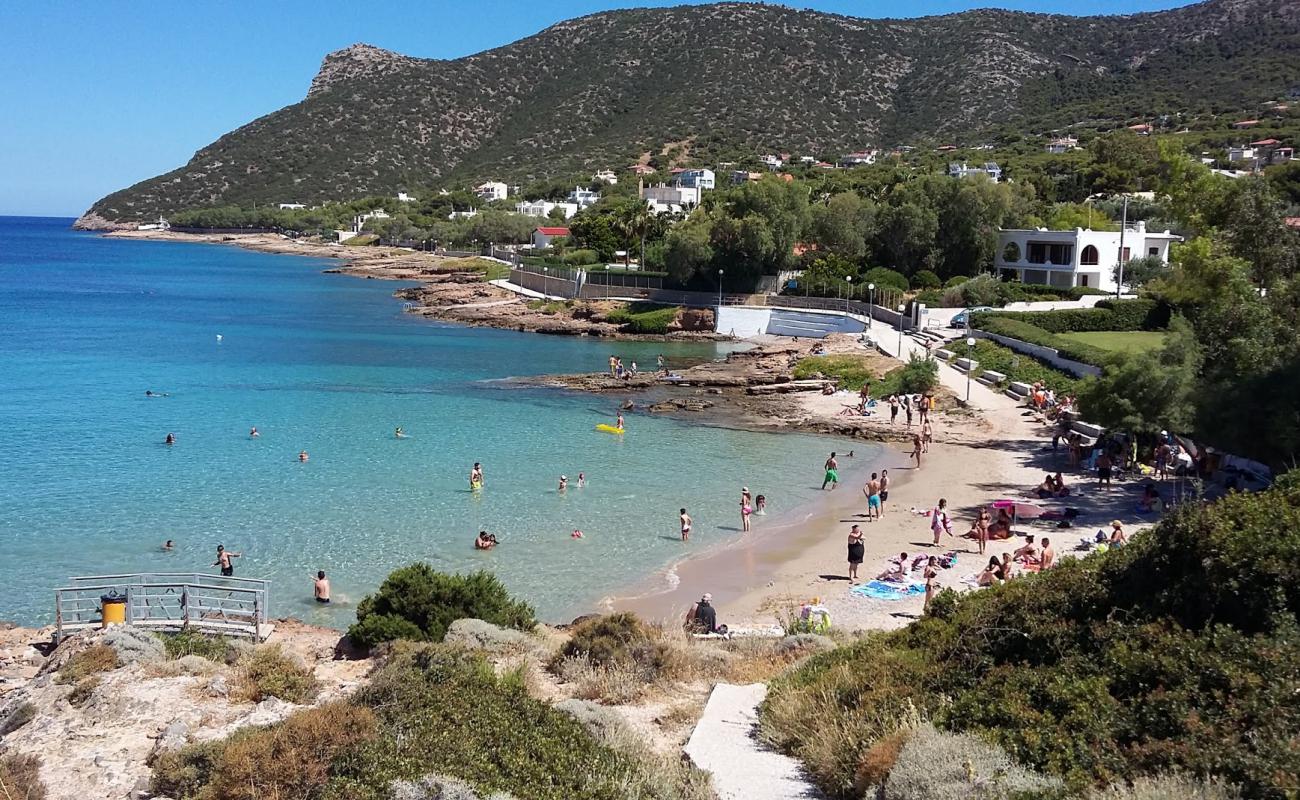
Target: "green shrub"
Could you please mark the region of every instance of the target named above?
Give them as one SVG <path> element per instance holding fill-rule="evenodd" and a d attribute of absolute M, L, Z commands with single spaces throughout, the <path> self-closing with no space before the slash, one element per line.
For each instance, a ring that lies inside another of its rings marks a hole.
<path fill-rule="evenodd" d="M 994 334 L 1017 339 L 1032 344 L 1055 348 L 1062 357 L 1097 366 L 1103 366 L 1113 359 L 1114 354 L 1094 346 L 1064 338 L 1010 315 L 997 315 L 975 314 L 977 320 L 972 323 L 972 327 Z"/>
<path fill-rule="evenodd" d="M 349 630 L 349 635 L 358 647 L 368 648 L 385 641 L 408 639 L 419 641 L 441 641 L 450 623 L 458 619 L 469 618 L 481 619 L 494 624 L 529 631 L 536 625 L 534 610 L 530 605 L 512 598 L 501 583 L 491 573 L 480 571 L 466 575 L 439 573 L 426 563 L 417 563 L 399 569 L 390 574 L 377 593 L 364 598 L 357 606 L 357 622 Z"/>
<path fill-rule="evenodd" d="M 634 661 L 634 649 L 646 646 L 651 640 L 650 632 L 636 615 L 628 612 L 621 612 L 585 620 L 576 626 L 561 651 L 560 657 L 581 657 L 597 665 L 607 665 L 619 661 Z"/>
<path fill-rule="evenodd" d="M 615 309 L 606 314 L 605 319 L 610 322 L 621 325 L 626 332 L 641 334 L 666 334 L 677 317 L 678 306 L 663 306 L 647 303 L 631 303 L 627 307 Z"/>
<path fill-rule="evenodd" d="M 944 293 L 937 289 L 928 289 L 919 293 L 915 296 L 914 301 L 918 303 L 924 304 L 928 307 L 943 307 L 944 299 Z"/>
<path fill-rule="evenodd" d="M 867 357 L 855 355 L 806 356 L 797 363 L 793 372 L 793 378 L 801 380 L 813 379 L 819 376 L 828 379 L 838 381 L 839 388 L 858 391 L 867 381 L 875 382 L 877 378 Z M 879 394 L 873 386 L 873 395 Z"/>
<path fill-rule="evenodd" d="M 938 361 L 915 352 L 910 355 L 907 363 L 886 375 L 887 379 L 895 382 L 891 393 L 901 392 L 910 394 L 927 393 L 938 386 Z M 886 387 L 882 387 L 877 396 L 883 396 Z"/>
<path fill-rule="evenodd" d="M 285 654 L 278 644 L 259 646 L 238 661 L 239 672 L 236 682 L 235 695 L 250 702 L 259 702 L 269 697 L 275 697 L 290 703 L 303 704 L 313 699 L 319 691 L 319 685 L 312 670 L 292 657 Z"/>
<path fill-rule="evenodd" d="M 1017 766 L 1002 749 L 971 735 L 939 732 L 927 722 L 913 730 L 898 754 L 896 762 L 883 783 L 882 800 L 966 800 L 972 797 L 1009 799 L 1019 793 L 1042 792 L 1059 788 L 1059 783 Z"/>
<path fill-rule="evenodd" d="M 1031 384 L 1040 382 L 1057 393 L 1076 394 L 1080 385 L 1080 380 L 1065 372 L 1057 369 L 1028 355 L 1019 353 L 986 339 L 977 339 L 974 351 L 974 358 L 978 363 L 976 376 L 987 369 L 1007 375 L 1006 382 L 1019 382 Z M 961 355 L 965 355 L 964 347 Z"/>
<path fill-rule="evenodd" d="M 33 703 L 25 701 L 14 707 L 0 722 L 0 739 L 27 724 L 34 718 L 37 710 Z"/>
<path fill-rule="evenodd" d="M 923 289 L 937 289 L 941 288 L 942 284 L 937 274 L 930 270 L 926 269 L 921 269 L 912 276 L 911 283 L 914 288 Z"/>
<path fill-rule="evenodd" d="M 971 325 L 977 326 L 989 318 L 1012 318 L 1038 327 L 1050 333 L 1101 331 L 1155 330 L 1167 327 L 1170 315 L 1169 307 L 1149 299 L 1099 301 L 1096 307 L 1087 309 L 1064 309 L 1053 311 L 1023 312 L 981 312 L 975 315 Z"/>
<path fill-rule="evenodd" d="M 971 276 L 961 275 L 957 275 L 949 278 L 942 286 L 946 289 L 957 287 L 969 280 Z"/>
<path fill-rule="evenodd" d="M 864 286 L 873 283 L 878 287 L 890 287 L 906 292 L 910 287 L 907 277 L 900 272 L 884 267 L 875 267 L 866 271 L 857 282 Z"/>
<path fill-rule="evenodd" d="M 188 655 L 195 655 L 217 663 L 228 663 L 234 652 L 228 640 L 220 636 L 213 636 L 187 630 L 172 634 L 164 634 L 160 636 L 164 644 L 169 659 L 176 660 Z"/>
<path fill-rule="evenodd" d="M 116 669 L 120 664 L 117 652 L 108 644 L 95 644 L 72 655 L 58 673 L 57 682 L 63 684 L 76 683 L 89 676 Z"/>
<path fill-rule="evenodd" d="M 942 616 L 929 615 L 899 631 L 879 634 L 819 656 L 773 682 L 761 714 L 764 737 L 805 760 L 818 783 L 835 798 L 859 798 L 853 776 L 875 743 L 897 730 L 902 704 L 911 703 L 940 730 L 972 734 L 1005 750 L 1015 763 L 1065 780 L 1071 796 L 1085 795 L 1087 788 L 1172 773 L 1213 777 L 1240 786 L 1245 797 L 1281 800 L 1300 790 L 1300 752 L 1294 745 L 1300 710 L 1293 697 L 1300 654 L 1300 487 L 1285 485 L 1255 495 L 1232 494 L 1209 506 L 1188 502 L 1125 547 L 1085 558 L 1063 560 L 1055 569 L 989 590 L 961 595 Z"/>
<path fill-rule="evenodd" d="M 28 755 L 9 754 L 0 756 L 0 796 L 8 800 L 44 800 L 47 796 L 46 789 L 40 778 L 40 760 L 34 756 Z"/>
<path fill-rule="evenodd" d="M 595 250 L 587 249 L 577 249 L 565 253 L 562 259 L 565 264 L 572 266 L 583 266 L 596 264 L 599 260 L 598 254 Z"/>

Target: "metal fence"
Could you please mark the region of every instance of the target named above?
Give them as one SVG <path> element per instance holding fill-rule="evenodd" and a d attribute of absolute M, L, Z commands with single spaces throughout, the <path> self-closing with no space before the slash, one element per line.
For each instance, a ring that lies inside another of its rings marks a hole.
<path fill-rule="evenodd" d="M 121 599 L 125 604 L 124 624 L 156 630 L 176 631 L 190 629 L 213 634 L 262 638 L 269 615 L 270 583 L 266 580 L 217 576 L 194 573 L 138 573 L 122 575 L 86 576 L 70 578 L 69 585 L 55 590 L 56 640 L 78 630 L 100 627 L 104 621 L 104 598 Z"/>

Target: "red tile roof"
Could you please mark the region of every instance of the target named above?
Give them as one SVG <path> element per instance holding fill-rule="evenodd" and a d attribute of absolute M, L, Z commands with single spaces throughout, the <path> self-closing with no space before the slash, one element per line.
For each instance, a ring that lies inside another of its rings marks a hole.
<path fill-rule="evenodd" d="M 567 236 L 570 232 L 569 228 L 565 227 L 539 227 L 535 230 L 547 236 Z"/>
<path fill-rule="evenodd" d="M 1300 217 L 1288 217 L 1284 219 L 1286 226 L 1293 228 L 1300 229 Z"/>
<path fill-rule="evenodd" d="M 1279 140 L 1271 138 L 1265 139 L 1249 143 L 1253 146 L 1268 146 L 1280 144 Z"/>

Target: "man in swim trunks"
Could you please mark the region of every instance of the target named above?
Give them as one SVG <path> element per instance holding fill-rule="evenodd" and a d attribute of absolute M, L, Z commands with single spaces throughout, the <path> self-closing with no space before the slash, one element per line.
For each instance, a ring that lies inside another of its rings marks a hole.
<path fill-rule="evenodd" d="M 880 506 L 878 511 L 878 515 L 883 515 L 883 510 L 888 499 L 889 491 L 889 478 L 887 469 L 882 469 L 880 480 Z"/>
<path fill-rule="evenodd" d="M 1044 536 L 1041 540 L 1041 570 L 1045 570 L 1051 568 L 1055 563 L 1056 555 L 1054 550 L 1050 545 L 1050 540 Z"/>
<path fill-rule="evenodd" d="M 484 482 L 483 473 L 480 462 L 475 462 L 470 474 L 470 485 L 471 489 L 477 489 L 482 488 Z"/>
<path fill-rule="evenodd" d="M 318 571 L 314 580 L 314 597 L 316 602 L 322 604 L 330 604 L 330 584 L 324 571 Z"/>
<path fill-rule="evenodd" d="M 897 394 L 891 394 L 889 398 L 890 414 L 890 422 L 892 426 L 895 423 L 899 409 L 899 402 Z"/>
<path fill-rule="evenodd" d="M 868 501 L 867 518 L 872 522 L 880 516 L 880 482 L 877 473 L 872 472 L 870 479 L 864 486 L 863 491 L 866 496 Z"/>
<path fill-rule="evenodd" d="M 212 566 L 219 566 L 222 577 L 229 577 L 233 576 L 233 565 L 231 559 L 241 557 L 242 553 L 235 553 L 225 550 L 224 545 L 218 545 L 216 549 L 217 555 L 217 560 L 213 562 Z"/>
<path fill-rule="evenodd" d="M 836 453 L 832 452 L 825 463 L 825 475 L 822 490 L 826 490 L 828 483 L 832 490 L 838 485 L 838 463 L 836 459 Z"/>
<path fill-rule="evenodd" d="M 685 508 L 680 508 L 680 525 L 681 539 L 683 542 L 688 541 L 693 522 L 691 517 Z"/>

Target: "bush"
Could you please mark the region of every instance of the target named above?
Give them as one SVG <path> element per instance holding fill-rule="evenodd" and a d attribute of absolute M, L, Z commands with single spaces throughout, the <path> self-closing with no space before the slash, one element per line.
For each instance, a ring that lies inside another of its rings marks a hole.
<path fill-rule="evenodd" d="M 1162 329 L 1168 325 L 1170 316 L 1169 307 L 1148 299 L 1099 301 L 1096 307 L 1088 309 L 1065 309 L 1053 311 L 1023 312 L 982 312 L 974 315 L 972 326 L 978 326 L 990 318 L 1011 318 L 1040 328 L 1050 333 L 1093 331 L 1121 331 Z"/>
<path fill-rule="evenodd" d="M 578 249 L 567 252 L 563 255 L 562 259 L 565 264 L 571 266 L 583 266 L 592 265 L 598 263 L 599 259 L 598 253 L 594 250 L 588 249 Z"/>
<path fill-rule="evenodd" d="M 229 663 L 235 651 L 230 645 L 228 640 L 220 636 L 211 636 L 188 630 L 173 634 L 165 634 L 161 636 L 168 658 L 174 660 L 189 656 L 197 656 L 218 663 Z"/>
<path fill-rule="evenodd" d="M 28 755 L 9 754 L 0 756 L 0 796 L 8 800 L 44 800 L 47 796 L 45 787 L 40 778 L 40 760 L 34 756 Z"/>
<path fill-rule="evenodd" d="M 624 331 L 643 335 L 668 333 L 672 324 L 676 320 L 679 309 L 675 306 L 663 306 L 647 303 L 633 303 L 626 307 L 615 309 L 606 314 L 605 319 L 609 322 L 623 326 Z"/>
<path fill-rule="evenodd" d="M 559 657 L 579 657 L 597 665 L 608 665 L 619 661 L 626 662 L 635 661 L 637 652 L 651 643 L 650 632 L 636 615 L 628 612 L 621 612 L 585 620 L 577 625 L 571 632 L 571 636 L 562 649 Z"/>
<path fill-rule="evenodd" d="M 929 392 L 938 386 L 938 365 L 937 361 L 917 353 L 911 353 L 908 362 L 901 367 L 889 373 L 886 377 L 896 381 L 896 391 L 909 394 L 924 393 Z"/>
<path fill-rule="evenodd" d="M 63 684 L 77 683 L 86 677 L 115 669 L 120 665 L 117 651 L 109 645 L 100 643 L 92 645 L 74 654 L 58 672 L 57 682 Z"/>
<path fill-rule="evenodd" d="M 529 641 L 528 635 L 520 631 L 495 625 L 476 619 L 466 619 L 455 620 L 448 628 L 444 641 L 448 644 L 494 652 L 506 652 L 526 646 Z"/>
<path fill-rule="evenodd" d="M 35 705 L 28 701 L 23 701 L 12 708 L 0 721 L 0 739 L 17 730 L 28 723 L 35 717 L 37 709 Z"/>
<path fill-rule="evenodd" d="M 877 742 L 897 730 L 901 704 L 912 703 L 942 731 L 971 734 L 1001 747 L 1016 763 L 1064 779 L 1070 797 L 1084 795 L 1089 787 L 1175 773 L 1215 777 L 1241 786 L 1244 797 L 1280 800 L 1299 789 L 1300 752 L 1293 747 L 1300 711 L 1294 700 L 1295 664 L 1300 663 L 1300 486 L 1285 484 L 1255 495 L 1231 494 L 1210 506 L 1188 502 L 1123 548 L 1059 564 L 1058 568 L 990 590 L 961 595 L 942 616 L 928 615 L 903 630 L 877 634 L 814 658 L 773 682 L 761 715 L 764 737 L 805 760 L 818 783 L 836 798 L 862 797 L 852 786 L 858 766 Z"/>
<path fill-rule="evenodd" d="M 275 697 L 289 703 L 300 704 L 307 703 L 315 697 L 319 690 L 319 685 L 312 670 L 284 653 L 278 644 L 260 646 L 240 660 L 235 692 L 237 697 L 252 702 L 259 702 L 269 697 Z"/>
<path fill-rule="evenodd" d="M 552 665 L 552 670 L 561 681 L 572 686 L 573 695 L 580 700 L 596 700 L 617 705 L 628 704 L 642 698 L 655 677 L 634 661 L 617 661 L 606 664 L 595 664 L 580 656 L 566 657 L 560 656 Z"/>
<path fill-rule="evenodd" d="M 889 287 L 904 291 L 909 290 L 910 286 L 907 277 L 901 273 L 884 267 L 876 267 L 866 271 L 858 282 L 863 286 L 873 283 L 878 287 Z"/>
<path fill-rule="evenodd" d="M 937 289 L 941 288 L 942 284 L 937 274 L 930 270 L 926 269 L 921 269 L 912 276 L 911 283 L 914 288 L 923 289 Z"/>
<path fill-rule="evenodd" d="M 418 641 L 441 641 L 451 623 L 458 619 L 472 618 L 522 630 L 531 630 L 536 624 L 533 607 L 513 599 L 492 573 L 481 571 L 466 575 L 439 573 L 423 562 L 398 569 L 390 574 L 376 594 L 365 597 L 357 606 L 357 622 L 349 630 L 349 636 L 360 648 L 369 648 L 382 642 L 403 639 Z"/>
<path fill-rule="evenodd" d="M 1241 797 L 1239 790 L 1218 780 L 1202 781 L 1183 775 L 1163 775 L 1155 777 L 1141 777 L 1129 784 L 1113 784 L 1103 790 L 1094 790 L 1088 794 L 1087 800 L 1236 800 Z"/>
<path fill-rule="evenodd" d="M 971 276 L 961 275 L 956 275 L 951 277 L 943 284 L 943 288 L 948 289 L 957 287 L 969 280 Z"/>
<path fill-rule="evenodd" d="M 1044 792 L 1059 787 L 1060 783 L 1023 769 L 1013 763 L 1005 751 L 972 735 L 941 733 L 928 723 L 913 730 L 898 754 L 896 762 L 883 785 L 882 800 L 966 800 L 971 797 L 990 798 L 1010 798 L 1020 793 Z"/>
<path fill-rule="evenodd" d="M 269 727 L 243 729 L 227 740 L 186 746 L 178 751 L 161 754 L 154 763 L 151 791 L 156 795 L 207 800 L 259 800 L 270 797 L 319 797 L 335 773 L 336 761 L 378 736 L 376 717 L 371 710 L 342 701 L 296 712 L 278 724 Z"/>
<path fill-rule="evenodd" d="M 977 339 L 973 356 L 978 364 L 977 373 L 990 370 L 1007 375 L 1006 382 L 1019 382 L 1031 384 L 1039 381 L 1058 394 L 1077 394 L 1081 384 L 1080 380 L 1065 372 L 1057 369 L 1028 355 L 1018 353 L 1008 348 L 985 339 Z"/>
<path fill-rule="evenodd" d="M 939 307 L 944 307 L 944 293 L 936 289 L 929 289 L 919 293 L 913 298 L 914 302 L 923 304 L 930 308 Z"/>
<path fill-rule="evenodd" d="M 853 355 L 807 356 L 798 362 L 793 372 L 793 378 L 801 380 L 813 379 L 819 377 L 837 382 L 840 389 L 858 390 L 868 381 L 875 383 L 879 378 L 872 368 L 870 359 L 865 356 Z"/>
<path fill-rule="evenodd" d="M 91 675 L 78 680 L 67 697 L 68 703 L 75 708 L 81 708 L 92 696 L 94 691 L 101 684 L 101 679 L 99 675 Z"/>
<path fill-rule="evenodd" d="M 976 314 L 977 321 L 972 323 L 972 327 L 991 333 L 1016 339 L 1032 344 L 1053 348 L 1062 357 L 1097 366 L 1104 366 L 1114 358 L 1114 354 L 1097 347 L 1058 336 L 1029 323 L 1021 321 L 1010 315 L 996 315 Z"/>
<path fill-rule="evenodd" d="M 160 662 L 166 659 L 165 647 L 158 637 L 148 631 L 128 625 L 119 625 L 111 627 L 99 634 L 99 642 L 112 648 L 117 654 L 119 664 L 144 663 Z"/>

